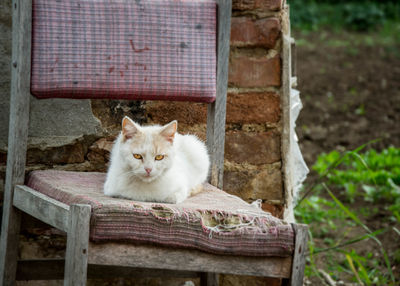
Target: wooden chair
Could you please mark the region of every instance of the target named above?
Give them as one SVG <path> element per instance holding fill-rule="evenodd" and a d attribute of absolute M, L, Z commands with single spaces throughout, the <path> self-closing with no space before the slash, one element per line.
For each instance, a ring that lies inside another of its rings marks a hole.
<path fill-rule="evenodd" d="M 66 204 L 56 200 L 25 185 L 25 166 L 27 145 L 29 114 L 29 104 L 31 92 L 39 90 L 31 81 L 31 68 L 32 0 L 18 0 L 13 0 L 13 37 L 11 99 L 10 108 L 10 125 L 8 145 L 8 155 L 0 250 L 0 265 L 1 285 L 14 285 L 17 274 L 18 279 L 64 279 L 64 285 L 85 285 L 87 278 L 148 276 L 201 277 L 201 285 L 218 285 L 217 273 L 260 276 L 281 278 L 290 285 L 302 285 L 307 237 L 307 229 L 305 225 L 292 224 L 295 236 L 292 253 L 289 257 L 266 256 L 223 255 L 207 253 L 199 250 L 141 244 L 133 244 L 117 242 L 96 243 L 89 241 L 91 206 L 86 204 Z M 217 0 L 217 63 L 215 101 L 212 97 L 202 101 L 208 101 L 207 136 L 207 144 L 211 159 L 210 183 L 222 189 L 225 113 L 227 86 L 231 7 L 231 0 Z M 42 260 L 18 261 L 18 240 L 22 211 L 46 223 L 67 233 L 67 247 L 65 260 Z M 106 97 L 117 90 L 110 87 L 106 91 L 93 96 L 93 92 L 84 88 L 79 91 L 78 97 L 83 98 Z M 44 97 L 59 96 L 56 89 L 50 88 L 38 94 Z M 133 51 L 141 57 L 148 47 L 144 46 L 139 47 L 130 42 Z M 134 97 L 123 92 L 116 97 L 128 99 L 149 99 L 145 96 Z M 63 90 L 67 97 L 74 97 L 78 92 L 69 86 Z M 68 1 L 74 10 L 79 8 L 80 3 L 95 3 L 90 1 Z M 133 3 L 141 6 L 141 1 L 116 1 L 117 5 Z M 183 100 L 175 95 L 165 96 L 167 100 Z M 197 95 L 193 92 L 191 100 L 198 101 Z M 39 5 L 47 0 L 33 0 Z M 187 45 L 182 41 L 180 48 L 185 49 Z M 165 1 L 165 3 L 182 3 L 178 1 Z"/>

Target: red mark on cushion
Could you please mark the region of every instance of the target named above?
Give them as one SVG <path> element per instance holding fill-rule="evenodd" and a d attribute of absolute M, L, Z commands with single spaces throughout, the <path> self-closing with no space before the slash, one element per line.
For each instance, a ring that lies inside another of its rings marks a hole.
<path fill-rule="evenodd" d="M 120 71 L 120 73 L 121 79 L 124 75 L 123 71 Z"/>
<path fill-rule="evenodd" d="M 133 40 L 129 40 L 131 47 L 134 52 L 140 53 L 151 49 L 147 48 L 149 47 L 145 47 L 142 49 L 136 49 L 134 46 Z"/>
<path fill-rule="evenodd" d="M 115 68 L 114 67 L 110 67 L 108 72 L 111 73 L 112 73 Z"/>
<path fill-rule="evenodd" d="M 144 70 L 148 69 L 147 68 L 145 64 L 135 62 L 134 65 L 136 66 L 143 67 Z"/>

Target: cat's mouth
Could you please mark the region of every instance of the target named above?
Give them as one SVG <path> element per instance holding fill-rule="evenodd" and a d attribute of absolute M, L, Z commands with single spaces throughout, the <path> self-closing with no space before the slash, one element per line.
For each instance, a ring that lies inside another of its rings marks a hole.
<path fill-rule="evenodd" d="M 143 174 L 143 175 L 139 177 L 145 182 L 150 182 L 154 180 L 157 176 L 156 176 L 152 174 Z"/>

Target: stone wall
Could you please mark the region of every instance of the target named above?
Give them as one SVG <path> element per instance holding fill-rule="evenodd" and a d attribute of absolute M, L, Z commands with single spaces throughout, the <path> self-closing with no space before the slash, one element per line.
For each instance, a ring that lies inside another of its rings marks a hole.
<path fill-rule="evenodd" d="M 285 207 L 284 161 L 282 154 L 283 131 L 285 118 L 282 111 L 284 94 L 283 84 L 282 31 L 287 30 L 287 9 L 283 0 L 233 0 L 233 11 L 231 29 L 231 46 L 228 87 L 224 185 L 225 190 L 248 201 L 263 200 L 262 208 L 281 218 Z M 197 134 L 200 138 L 205 139 L 206 123 L 206 106 L 202 104 L 178 102 L 154 102 L 89 100 L 75 101 L 58 99 L 41 101 L 32 98 L 29 147 L 27 163 L 27 170 L 51 168 L 87 171 L 106 171 L 113 140 L 120 130 L 120 123 L 123 116 L 127 115 L 140 123 L 149 124 L 153 123 L 164 124 L 174 119 L 178 120 L 180 132 Z M 0 10 L 0 200 L 4 182 L 6 161 L 8 122 L 8 104 L 10 76 L 11 42 L 11 21 L 10 12 L 11 0 L 2 0 Z M 39 230 L 39 234 L 32 234 L 35 239 L 23 237 L 21 250 L 25 256 L 38 256 L 40 252 L 48 252 L 52 245 L 41 241 L 42 234 Z M 280 280 L 231 276 L 224 276 L 220 278 L 223 285 L 280 285 Z"/>

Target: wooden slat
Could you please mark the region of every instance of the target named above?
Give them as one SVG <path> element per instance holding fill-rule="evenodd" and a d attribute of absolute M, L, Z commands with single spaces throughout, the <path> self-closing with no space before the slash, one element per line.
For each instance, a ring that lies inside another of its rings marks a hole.
<path fill-rule="evenodd" d="M 210 183 L 219 188 L 222 188 L 223 184 L 223 171 L 224 155 L 225 133 L 226 109 L 227 84 L 228 78 L 229 49 L 230 29 L 230 24 L 232 5 L 231 0 L 218 0 L 218 46 L 217 79 L 217 88 L 216 101 L 213 103 L 208 105 L 207 126 L 207 146 L 209 151 L 211 164 L 210 167 L 211 172 Z"/>
<path fill-rule="evenodd" d="M 18 238 L 20 223 L 20 212 L 12 206 L 13 194 L 15 185 L 23 183 L 24 179 L 26 155 L 29 117 L 30 76 L 31 66 L 30 52 L 31 48 L 31 0 L 12 0 L 12 7 L 13 15 L 12 38 L 11 89 L 9 130 L 8 145 L 7 164 L 5 190 L 3 206 L 3 214 L 0 247 L 0 282 L 5 285 L 13 285 L 14 283 L 17 260 Z"/>
<path fill-rule="evenodd" d="M 64 286 L 86 285 L 87 274 L 88 252 L 89 234 L 91 210 L 91 206 L 89 205 L 76 204 L 70 206 L 70 218 L 69 227 L 67 235 L 66 261 L 65 265 L 64 282 Z"/>
<path fill-rule="evenodd" d="M 282 19 L 283 30 L 282 41 L 282 93 L 281 97 L 282 123 L 281 146 L 282 162 L 283 177 L 285 200 L 286 207 L 284 217 L 286 219 L 294 219 L 294 217 L 287 217 L 287 213 L 291 213 L 287 208 L 293 206 L 293 163 L 291 153 L 291 142 L 294 137 L 293 133 L 294 131 L 291 125 L 291 86 L 292 88 L 291 79 L 291 47 L 290 28 L 287 16 Z"/>
<path fill-rule="evenodd" d="M 292 267 L 291 282 L 290 286 L 303 286 L 303 281 L 305 265 L 305 253 L 307 252 L 308 230 L 308 226 L 301 224 L 292 224 L 295 232 L 295 248 Z"/>
<path fill-rule="evenodd" d="M 20 185 L 16 185 L 14 193 L 14 206 L 28 214 L 56 228 L 67 232 L 69 227 L 69 206 L 51 198 L 30 188 L 26 186 Z"/>
<path fill-rule="evenodd" d="M 101 265 L 119 265 L 127 267 L 150 268 L 154 268 L 170 270 L 176 270 L 208 272 L 232 274 L 289 278 L 291 269 L 291 257 L 284 258 L 276 257 L 255 257 L 215 255 L 195 250 L 185 249 L 166 248 L 155 246 L 137 245 L 126 243 L 107 243 L 101 244 L 89 243 L 89 263 Z"/>
<path fill-rule="evenodd" d="M 91 279 L 128 278 L 150 278 L 154 277 L 183 278 L 197 278 L 204 273 L 189 271 L 166 271 L 162 269 L 148 269 L 113 266 L 109 266 L 89 264 L 88 263 L 87 278 Z M 16 277 L 18 281 L 27 280 L 62 280 L 64 276 L 65 259 L 33 259 L 31 260 L 22 260 L 18 261 L 17 273 Z"/>

